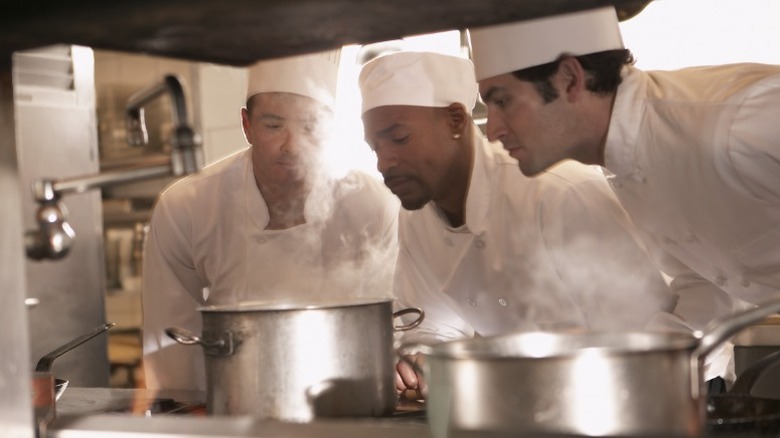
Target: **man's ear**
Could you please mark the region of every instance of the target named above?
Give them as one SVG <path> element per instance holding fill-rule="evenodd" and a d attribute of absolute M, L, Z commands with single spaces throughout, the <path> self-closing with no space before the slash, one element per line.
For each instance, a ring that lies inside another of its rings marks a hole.
<path fill-rule="evenodd" d="M 469 119 L 468 114 L 465 108 L 461 103 L 456 102 L 449 105 L 446 109 L 452 134 L 460 136 L 464 131 L 467 123 Z"/>
<path fill-rule="evenodd" d="M 246 107 L 242 107 L 240 112 L 243 131 L 247 142 L 251 144 L 250 139 L 249 133 L 251 126 L 249 113 Z"/>
<path fill-rule="evenodd" d="M 587 74 L 578 60 L 572 56 L 562 56 L 558 70 L 555 76 L 556 85 L 558 89 L 563 91 L 565 99 L 569 102 L 575 102 L 582 98 L 587 89 Z"/>

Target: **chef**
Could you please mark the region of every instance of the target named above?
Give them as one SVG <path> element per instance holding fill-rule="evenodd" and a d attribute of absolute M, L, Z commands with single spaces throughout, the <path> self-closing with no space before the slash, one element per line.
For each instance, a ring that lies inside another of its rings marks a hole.
<path fill-rule="evenodd" d="M 357 171 L 338 178 L 327 171 L 320 156 L 328 134 L 336 88 L 339 51 L 259 62 L 248 69 L 247 106 L 241 109 L 241 120 L 248 147 L 168 187 L 160 196 L 154 208 L 144 254 L 143 303 L 144 366 L 148 388 L 205 390 L 204 359 L 200 346 L 181 346 L 164 334 L 166 327 L 181 327 L 200 334 L 201 322 L 198 307 L 258 300 L 292 303 L 342 299 L 367 294 L 389 297 L 397 248 L 397 226 L 398 202 L 377 179 Z"/>
<path fill-rule="evenodd" d="M 605 8 L 471 30 L 471 42 L 480 93 L 488 108 L 487 137 L 502 142 L 526 175 L 536 176 L 565 158 L 606 167 L 611 187 L 637 227 L 661 268 L 674 279 L 672 284 L 679 296 L 673 320 L 659 321 L 660 326 L 700 329 L 712 319 L 777 296 L 780 283 L 780 66 L 745 64 L 689 68 L 676 71 L 642 71 L 634 67 L 632 53 L 624 48 L 614 7 Z M 722 359 L 706 369 L 708 378 L 727 373 Z"/>
<path fill-rule="evenodd" d="M 409 334 L 426 341 L 442 341 L 479 335 L 493 335 L 521 330 L 575 328 L 614 330 L 641 329 L 658 313 L 671 309 L 671 290 L 632 235 L 632 227 L 599 169 L 570 161 L 555 167 L 536 178 L 528 178 L 517 169 L 517 162 L 497 144 L 487 142 L 471 117 L 477 97 L 477 85 L 471 60 L 431 52 L 398 52 L 378 57 L 363 66 L 359 79 L 366 142 L 374 149 L 385 183 L 403 205 L 399 222 L 399 256 L 394 287 L 401 305 L 420 307 L 427 313 L 422 325 Z M 406 362 L 398 362 L 397 390 L 425 389 Z"/>

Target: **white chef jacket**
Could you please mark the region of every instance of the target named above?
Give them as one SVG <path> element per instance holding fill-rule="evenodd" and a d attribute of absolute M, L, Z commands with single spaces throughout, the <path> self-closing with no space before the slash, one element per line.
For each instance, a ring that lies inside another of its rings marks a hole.
<path fill-rule="evenodd" d="M 675 278 L 672 285 L 680 296 L 675 311 L 691 328 L 700 329 L 713 319 L 777 296 L 780 288 L 780 67 L 755 64 L 737 64 L 721 66 L 692 68 L 669 72 L 644 72 L 632 67 L 625 68 L 615 101 L 605 149 L 605 166 L 612 175 L 608 179 L 616 194 L 667 273 Z"/>
<path fill-rule="evenodd" d="M 358 171 L 337 179 L 319 178 L 307 200 L 304 212 L 307 223 L 284 230 L 265 230 L 269 220 L 267 207 L 255 182 L 251 159 L 251 147 L 232 155 L 172 185 L 161 194 L 153 211 L 144 253 L 143 294 L 144 365 L 148 388 L 205 390 L 204 357 L 201 347 L 179 345 L 163 333 L 166 327 L 180 327 L 200 334 L 201 320 L 198 308 L 205 305 L 231 304 L 253 300 L 294 302 L 322 296 L 340 298 L 359 296 L 389 298 L 392 294 L 392 278 L 397 252 L 397 216 L 400 202 L 378 180 Z"/>
<path fill-rule="evenodd" d="M 406 340 L 439 341 L 479 335 L 495 335 L 514 331 L 584 327 L 592 329 L 642 329 L 655 313 L 671 309 L 673 295 L 658 271 L 631 234 L 631 225 L 609 187 L 600 168 L 572 162 L 563 163 L 535 178 L 524 177 L 514 160 L 499 146 L 487 142 L 481 134 L 475 133 L 474 159 L 465 207 L 465 225 L 452 228 L 433 202 L 416 211 L 401 210 L 399 225 L 400 250 L 395 285 L 399 304 L 420 307 L 427 313 L 421 327 L 408 333 Z"/>

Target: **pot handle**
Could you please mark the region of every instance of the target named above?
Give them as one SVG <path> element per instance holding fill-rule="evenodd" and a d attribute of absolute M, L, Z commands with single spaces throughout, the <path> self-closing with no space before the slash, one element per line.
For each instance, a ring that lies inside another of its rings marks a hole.
<path fill-rule="evenodd" d="M 716 348 L 742 329 L 771 315 L 780 312 L 780 299 L 776 299 L 765 302 L 754 308 L 721 318 L 716 319 L 708 325 L 704 332 L 697 331 L 695 335 L 700 338 L 699 343 L 693 353 L 693 358 L 700 361 Z"/>
<path fill-rule="evenodd" d="M 394 319 L 401 316 L 414 313 L 418 314 L 418 318 L 410 324 L 398 326 L 394 325 L 394 331 L 406 331 L 414 328 L 420 325 L 423 321 L 425 317 L 425 313 L 421 308 L 414 307 L 402 309 L 393 313 L 393 317 Z"/>
<path fill-rule="evenodd" d="M 228 356 L 234 353 L 234 344 L 231 332 L 225 332 L 222 337 L 218 337 L 211 339 L 202 338 L 187 330 L 176 327 L 170 327 L 165 329 L 165 333 L 171 338 L 180 344 L 185 345 L 194 345 L 198 344 L 202 346 L 205 354 L 213 356 Z"/>

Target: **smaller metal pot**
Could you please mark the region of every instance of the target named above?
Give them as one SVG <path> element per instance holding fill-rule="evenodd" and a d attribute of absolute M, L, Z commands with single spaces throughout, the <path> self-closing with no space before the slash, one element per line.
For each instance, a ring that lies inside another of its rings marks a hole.
<path fill-rule="evenodd" d="M 703 361 L 708 354 L 742 328 L 780 310 L 780 300 L 716 322 L 704 333 L 654 333 L 530 332 L 501 336 L 453 341 L 431 346 L 416 344 L 401 345 L 397 353 L 403 357 L 420 353 L 425 356 L 424 372 L 428 388 L 427 413 L 434 437 L 470 436 L 476 433 L 506 435 L 545 433 L 570 435 L 608 436 L 658 435 L 699 436 L 705 427 L 705 403 L 703 379 Z"/>

